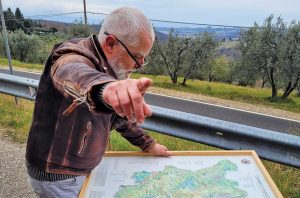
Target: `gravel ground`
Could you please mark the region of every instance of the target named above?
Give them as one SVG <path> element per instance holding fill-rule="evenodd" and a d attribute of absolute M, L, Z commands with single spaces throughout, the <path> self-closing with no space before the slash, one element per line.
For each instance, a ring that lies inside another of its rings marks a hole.
<path fill-rule="evenodd" d="M 25 145 L 16 144 L 9 140 L 9 138 L 1 135 L 0 140 L 0 181 L 1 179 L 0 186 L 0 198 L 18 198 L 16 197 L 24 198 L 32 198 L 36 197 L 27 181 L 27 175 L 25 166 L 24 161 L 25 163 Z"/>

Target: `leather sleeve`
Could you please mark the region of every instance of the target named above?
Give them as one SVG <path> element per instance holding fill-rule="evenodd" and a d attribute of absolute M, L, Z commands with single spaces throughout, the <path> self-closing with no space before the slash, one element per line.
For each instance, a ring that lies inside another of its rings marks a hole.
<path fill-rule="evenodd" d="M 156 140 L 147 134 L 145 132 L 137 123 L 135 123 L 128 121 L 128 122 L 117 128 L 116 129 L 122 136 L 123 137 L 133 145 L 138 147 L 142 150 L 146 152 L 147 151 L 156 144 Z"/>
<path fill-rule="evenodd" d="M 64 97 L 68 99 L 73 100 L 74 107 L 80 104 L 84 103 L 88 106 L 91 111 L 99 113 L 112 113 L 105 111 L 101 111 L 101 109 L 97 109 L 95 103 L 91 96 L 91 92 L 94 86 L 100 86 L 110 82 L 117 81 L 113 77 L 106 73 L 97 71 L 95 67 L 91 61 L 87 58 L 83 56 L 76 54 L 65 54 L 56 60 L 51 68 L 51 76 L 53 83 L 56 88 Z"/>

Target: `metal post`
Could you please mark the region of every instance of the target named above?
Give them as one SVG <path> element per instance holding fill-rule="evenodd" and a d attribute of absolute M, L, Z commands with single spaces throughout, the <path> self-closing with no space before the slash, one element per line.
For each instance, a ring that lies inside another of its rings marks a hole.
<path fill-rule="evenodd" d="M 6 28 L 4 14 L 2 5 L 2 1 L 0 0 L 0 9 L 1 15 L 2 27 L 2 31 L 5 43 L 6 51 L 9 64 L 10 74 L 13 75 L 13 71 L 11 62 L 11 58 L 9 45 L 8 40 Z"/>
<path fill-rule="evenodd" d="M 5 42 L 6 52 L 8 60 L 9 66 L 10 74 L 13 75 L 13 71 L 12 67 L 10 51 L 8 40 L 8 38 L 7 34 L 5 21 L 3 9 L 2 5 L 2 1 L 0 0 L 0 10 L 2 25 L 2 29 L 3 37 Z M 18 103 L 17 97 L 15 97 L 15 102 Z"/>
<path fill-rule="evenodd" d="M 87 25 L 87 19 L 86 6 L 86 2 L 87 1 L 83 0 L 84 6 L 84 17 L 85 25 Z"/>

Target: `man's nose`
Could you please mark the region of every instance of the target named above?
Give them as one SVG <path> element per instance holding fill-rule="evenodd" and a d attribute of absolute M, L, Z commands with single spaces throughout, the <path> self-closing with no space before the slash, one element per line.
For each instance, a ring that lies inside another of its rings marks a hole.
<path fill-rule="evenodd" d="M 144 57 L 140 58 L 140 59 L 139 63 L 143 66 L 145 63 L 145 58 Z"/>
<path fill-rule="evenodd" d="M 135 68 L 137 69 L 141 67 L 145 64 L 145 58 L 141 57 L 143 58 L 136 59 L 136 61 L 134 67 Z"/>

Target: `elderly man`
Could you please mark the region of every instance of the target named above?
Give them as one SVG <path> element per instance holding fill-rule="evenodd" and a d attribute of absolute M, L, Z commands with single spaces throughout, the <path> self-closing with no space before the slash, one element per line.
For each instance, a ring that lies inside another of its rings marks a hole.
<path fill-rule="evenodd" d="M 155 155 L 169 156 L 170 154 L 166 147 L 157 143 L 140 128 L 139 124 L 143 123 L 144 118 L 151 115 L 151 109 L 145 102 L 143 96 L 148 87 L 152 84 L 151 80 L 146 78 L 134 79 L 129 79 L 131 73 L 145 64 L 145 58 L 151 50 L 155 36 L 153 28 L 145 16 L 138 10 L 124 7 L 116 10 L 107 16 L 103 24 L 98 37 L 92 35 L 87 38 L 70 40 L 55 46 L 46 63 L 40 82 L 36 100 L 33 120 L 29 134 L 27 146 L 26 161 L 30 183 L 34 191 L 41 197 L 77 197 L 86 175 L 90 173 L 99 163 L 105 151 L 110 131 L 115 129 L 132 144 L 147 152 L 153 153 Z"/>

